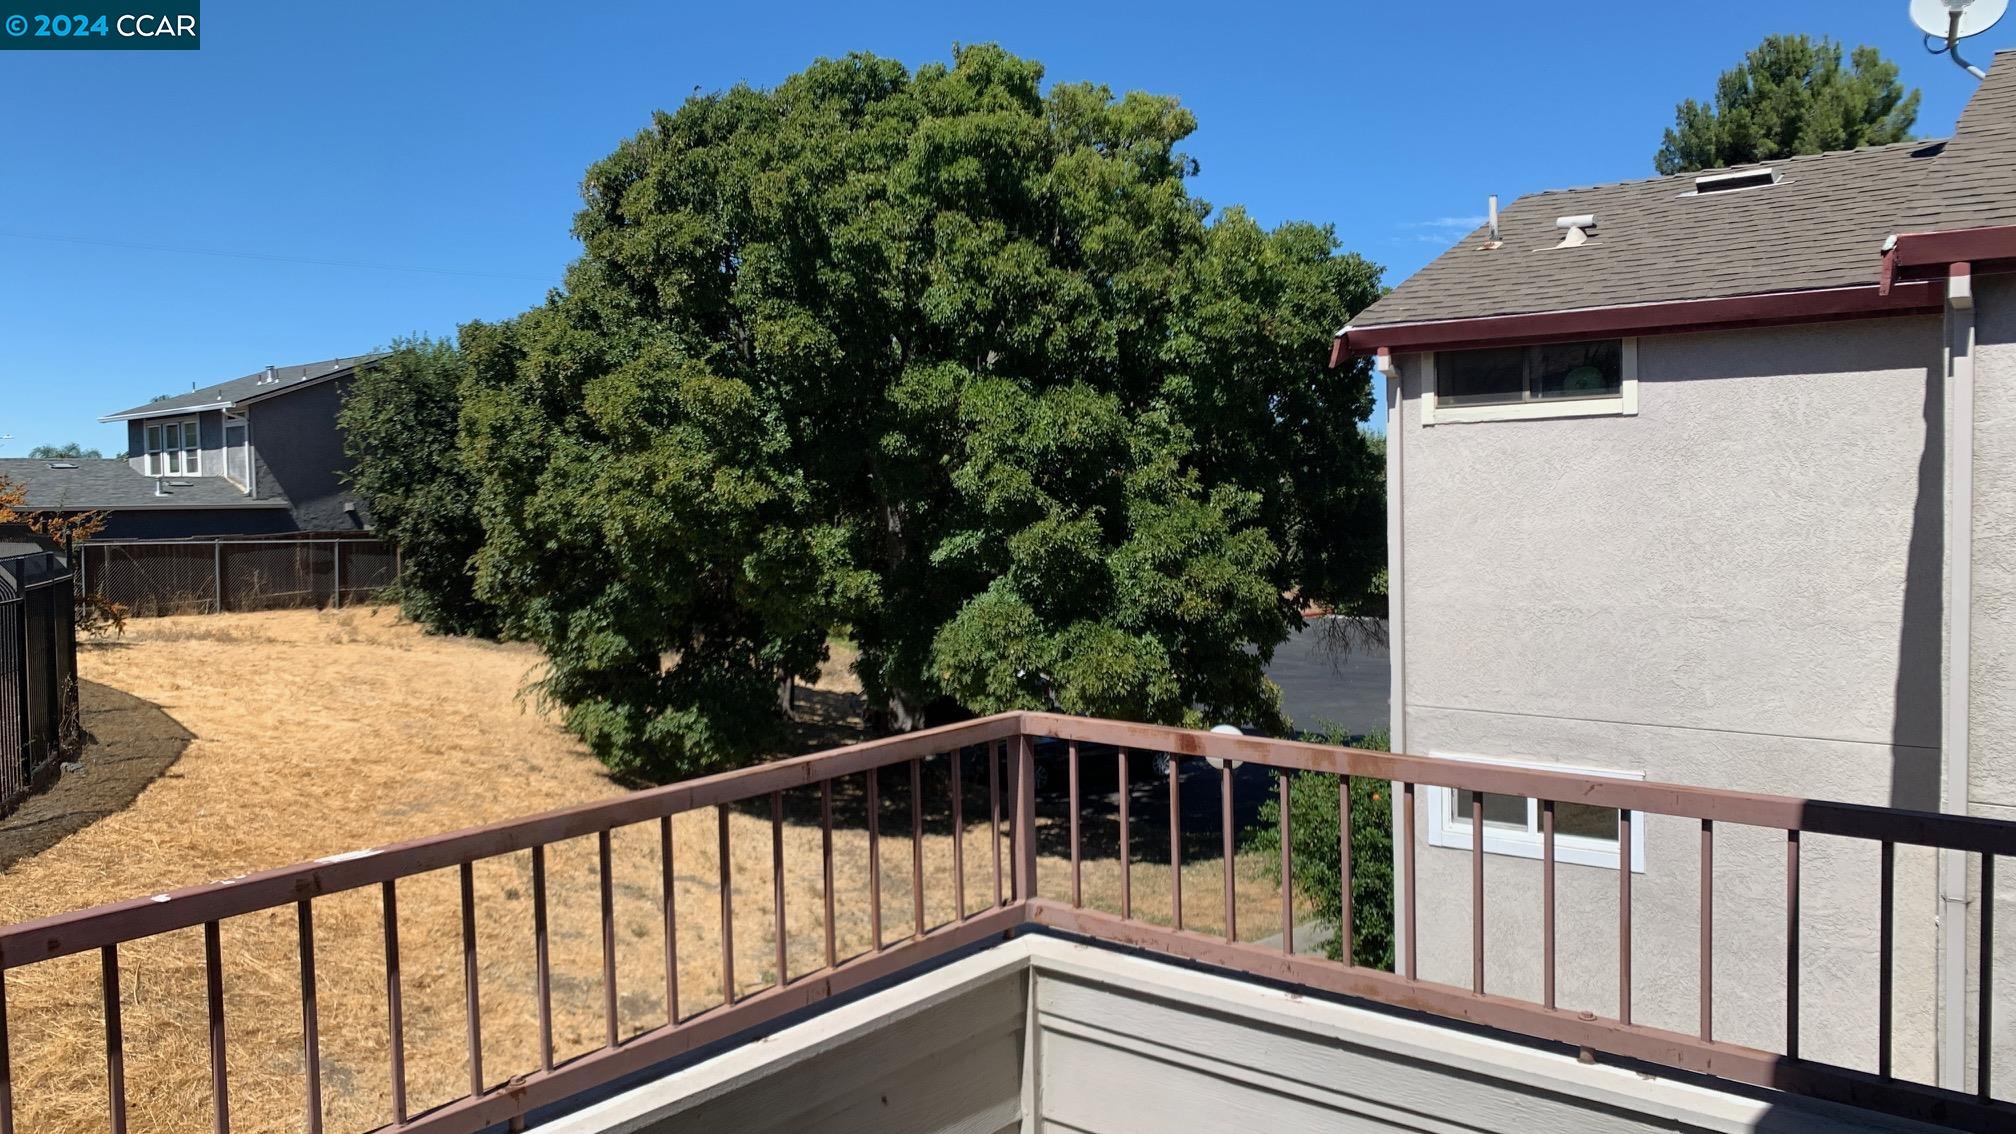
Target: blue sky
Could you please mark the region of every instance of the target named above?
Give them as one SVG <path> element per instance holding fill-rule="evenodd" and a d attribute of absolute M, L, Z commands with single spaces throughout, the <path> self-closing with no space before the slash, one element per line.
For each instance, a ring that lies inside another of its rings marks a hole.
<path fill-rule="evenodd" d="M 1097 5 L 1092 3 L 751 5 L 436 3 L 261 4 L 208 0 L 200 52 L 0 53 L 0 428 L 0 456 L 71 439 L 115 453 L 125 438 L 97 415 L 263 367 L 355 353 L 411 331 L 445 335 L 464 319 L 506 317 L 539 301 L 577 250 L 567 231 L 584 167 L 693 91 L 774 82 L 816 57 L 863 49 L 914 64 L 947 57 L 953 42 L 995 41 L 1046 64 L 1050 77 L 1179 95 L 1202 123 L 1188 148 L 1203 167 L 1193 191 L 1216 204 L 1242 203 L 1265 224 L 1298 218 L 1334 224 L 1343 242 L 1404 278 L 1482 214 L 1485 197 L 1643 176 L 1679 98 L 1709 96 L 1715 76 L 1767 33 L 1796 30 L 1879 46 L 1925 94 L 1918 133 L 1947 133 L 1974 82 L 1922 48 L 1901 0 L 1788 0 L 1675 4 L 1508 2 Z M 2014 18 L 1972 43 L 1974 56 L 2016 44 Z"/>

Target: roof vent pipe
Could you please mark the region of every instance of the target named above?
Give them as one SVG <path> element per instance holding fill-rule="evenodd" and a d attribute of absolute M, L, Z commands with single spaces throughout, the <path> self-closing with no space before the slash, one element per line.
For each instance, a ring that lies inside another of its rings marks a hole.
<path fill-rule="evenodd" d="M 1597 222 L 1596 216 L 1592 214 L 1557 217 L 1556 228 L 1563 230 L 1563 236 L 1557 247 L 1573 247 L 1583 245 L 1590 237 Z"/>
<path fill-rule="evenodd" d="M 269 364 L 265 367 L 264 383 L 272 383 L 277 381 L 277 371 L 275 365 Z"/>
<path fill-rule="evenodd" d="M 155 477 L 154 495 L 158 497 L 164 497 L 168 495 L 166 491 L 163 477 Z"/>
<path fill-rule="evenodd" d="M 1500 242 L 1498 199 L 1496 193 L 1488 196 L 1488 207 L 1487 211 L 1489 240 L 1494 245 Z"/>

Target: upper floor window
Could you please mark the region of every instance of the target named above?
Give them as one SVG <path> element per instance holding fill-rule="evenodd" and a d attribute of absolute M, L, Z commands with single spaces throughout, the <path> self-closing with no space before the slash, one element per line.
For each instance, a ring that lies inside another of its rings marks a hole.
<path fill-rule="evenodd" d="M 145 473 L 151 476 L 174 475 L 201 475 L 198 421 L 192 418 L 180 421 L 147 424 L 145 430 Z"/>
<path fill-rule="evenodd" d="M 1637 413 L 1636 339 L 1605 339 L 1584 341 L 1442 352 L 1430 356 L 1423 394 L 1423 424 L 1527 418 Z"/>

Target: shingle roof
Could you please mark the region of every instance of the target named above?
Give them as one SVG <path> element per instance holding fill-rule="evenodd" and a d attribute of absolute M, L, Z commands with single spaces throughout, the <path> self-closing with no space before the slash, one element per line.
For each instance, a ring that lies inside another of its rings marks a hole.
<path fill-rule="evenodd" d="M 1949 141 L 1909 143 L 1789 158 L 1734 169 L 1774 168 L 1780 179 L 1774 186 L 1693 195 L 1695 173 L 1540 193 L 1518 199 L 1501 213 L 1501 247 L 1487 250 L 1482 226 L 1351 320 L 1358 327 L 1861 285 L 1878 283 L 1884 238 L 1899 232 L 2016 224 L 2016 50 L 2000 52 Z M 1578 247 L 1560 247 L 1556 218 L 1594 213 L 1597 221 L 1592 240 Z"/>
<path fill-rule="evenodd" d="M 251 498 L 224 477 L 164 477 L 162 495 L 156 494 L 156 481 L 119 459 L 88 459 L 58 460 L 0 457 L 0 477 L 26 489 L 26 507 L 37 510 L 172 509 L 203 508 L 285 508 L 290 505 L 284 497 Z"/>
<path fill-rule="evenodd" d="M 106 415 L 102 420 L 152 416 L 183 410 L 232 404 L 280 392 L 314 381 L 326 379 L 354 369 L 359 365 L 385 357 L 385 353 L 372 353 L 275 368 L 271 376 L 264 370 L 242 377 Z"/>

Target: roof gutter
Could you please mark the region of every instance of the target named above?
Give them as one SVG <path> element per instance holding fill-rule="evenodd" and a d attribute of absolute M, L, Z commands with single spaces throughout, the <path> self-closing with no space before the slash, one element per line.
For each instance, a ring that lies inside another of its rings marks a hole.
<path fill-rule="evenodd" d="M 196 405 L 167 407 L 155 409 L 144 408 L 102 416 L 97 420 L 102 423 L 158 417 L 184 415 L 190 413 L 230 408 L 236 403 L 227 401 Z"/>
<path fill-rule="evenodd" d="M 1418 351 L 1612 336 L 1673 333 L 1939 311 L 1944 301 L 1943 290 L 1934 281 L 1893 282 L 1887 289 L 1878 285 L 1783 292 L 1421 322 L 1343 328 L 1333 342 L 1332 366 L 1340 365 L 1346 357 L 1366 356 L 1378 351 Z"/>
<path fill-rule="evenodd" d="M 1990 226 L 1976 228 L 1895 234 L 1884 242 L 1880 287 L 1887 292 L 1895 286 L 1900 269 L 1933 266 L 1935 276 L 1943 273 L 1949 265 L 1959 262 L 1974 264 L 2016 259 L 2016 226 Z"/>

